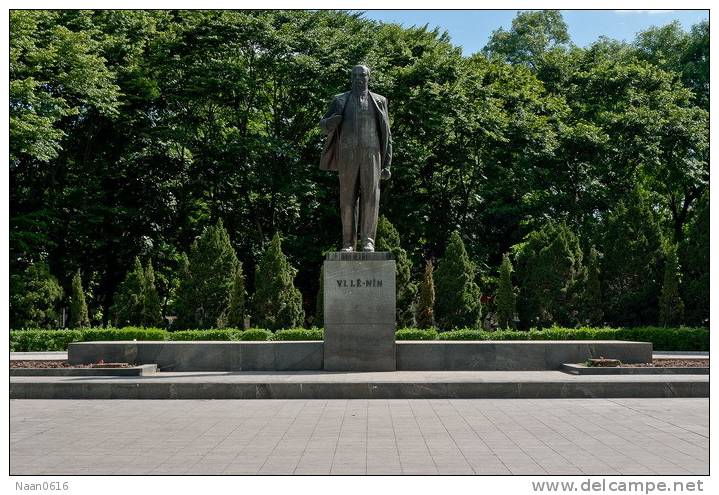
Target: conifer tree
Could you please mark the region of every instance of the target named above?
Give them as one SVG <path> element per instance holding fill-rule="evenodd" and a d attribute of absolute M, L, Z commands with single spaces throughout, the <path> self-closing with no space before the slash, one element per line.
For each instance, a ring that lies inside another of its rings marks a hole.
<path fill-rule="evenodd" d="M 219 219 L 216 225 L 207 227 L 201 236 L 193 242 L 186 262 L 182 260 L 180 286 L 178 290 L 176 307 L 177 319 L 175 326 L 179 328 L 216 328 L 226 326 L 238 260 L 222 222 Z"/>
<path fill-rule="evenodd" d="M 459 233 L 455 231 L 451 235 L 444 254 L 439 263 L 436 273 L 435 281 L 436 287 L 435 316 L 438 326 L 443 330 L 465 327 L 476 327 L 480 324 L 481 312 L 480 289 L 474 281 L 475 275 L 475 268 L 467 253 Z"/>
<path fill-rule="evenodd" d="M 685 304 L 685 324 L 696 326 L 709 326 L 710 288 L 710 215 L 709 195 L 707 191 L 698 202 L 693 217 L 686 227 L 685 234 L 678 251 L 682 275 L 680 283 L 680 291 L 681 297 Z"/>
<path fill-rule="evenodd" d="M 399 327 L 410 327 L 414 325 L 414 305 L 417 294 L 417 286 L 411 280 L 412 263 L 407 254 L 406 250 L 401 247 L 399 233 L 386 217 L 380 216 L 378 220 L 376 246 L 376 251 L 387 251 L 393 254 L 396 268 L 396 322 Z"/>
<path fill-rule="evenodd" d="M 82 286 L 80 271 L 78 270 L 73 277 L 72 282 L 72 290 L 70 300 L 70 312 L 69 327 L 76 328 L 88 327 L 90 323 L 88 315 L 88 310 L 85 297 Z"/>
<path fill-rule="evenodd" d="M 50 272 L 49 266 L 43 262 L 38 262 L 30 265 L 22 272 L 10 275 L 10 327 L 14 329 L 27 328 L 57 328 L 62 324 L 58 308 L 62 300 L 64 292 L 57 280 Z"/>
<path fill-rule="evenodd" d="M 435 326 L 434 308 L 435 304 L 435 292 L 433 276 L 433 264 L 431 260 L 427 260 L 425 267 L 423 278 L 420 285 L 418 302 L 417 302 L 415 318 L 417 327 L 425 329 L 431 328 Z"/>
<path fill-rule="evenodd" d="M 512 247 L 515 254 L 516 269 L 519 292 L 517 303 L 519 312 L 520 325 L 524 328 L 531 327 L 544 327 L 556 324 L 572 326 L 579 322 L 579 310 L 584 270 L 582 263 L 582 253 L 578 239 L 566 224 L 549 221 L 538 230 L 529 233 L 522 242 Z"/>
<path fill-rule="evenodd" d="M 657 324 L 658 318 L 658 307 L 664 259 L 662 233 L 644 193 L 636 188 L 624 201 L 620 201 L 608 217 L 602 238 L 604 243 L 601 273 L 602 285 L 602 292 L 605 302 L 606 319 L 614 325 L 623 325 L 632 326 Z"/>
<path fill-rule="evenodd" d="M 592 246 L 589 253 L 586 264 L 587 268 L 587 272 L 582 307 L 583 323 L 593 326 L 598 326 L 602 324 L 604 315 L 600 279 L 600 263 L 599 254 L 594 246 Z"/>
<path fill-rule="evenodd" d="M 287 258 L 282 252 L 280 234 L 276 233 L 263 253 L 255 275 L 255 292 L 252 298 L 253 318 L 257 325 L 263 328 L 273 329 L 296 327 L 302 325 L 304 318 L 304 312 L 301 293 L 294 286 L 293 282 L 296 270 L 291 267 Z"/>
<path fill-rule="evenodd" d="M 172 325 L 174 329 L 191 328 L 194 321 L 194 314 L 191 309 L 193 305 L 191 300 L 192 294 L 190 289 L 192 285 L 192 276 L 190 272 L 190 266 L 188 254 L 183 252 L 180 257 L 176 274 L 176 288 L 175 295 L 172 307 L 176 318 Z"/>
<path fill-rule="evenodd" d="M 242 263 L 238 261 L 234 276 L 232 292 L 227 320 L 229 326 L 235 328 L 244 328 L 246 299 L 245 280 L 243 270 Z"/>
<path fill-rule="evenodd" d="M 320 268 L 319 282 L 319 286 L 316 301 L 315 317 L 313 322 L 313 326 L 318 327 L 324 327 L 324 264 Z"/>
<path fill-rule="evenodd" d="M 516 311 L 516 296 L 512 282 L 511 275 L 513 268 L 508 254 L 505 252 L 500 268 L 499 284 L 495 301 L 496 301 L 497 321 L 500 328 L 509 328 L 515 326 L 514 319 Z"/>
<path fill-rule="evenodd" d="M 135 325 L 142 325 L 143 320 L 144 304 L 145 274 L 139 259 L 136 257 L 133 265 L 133 269 L 126 274 L 125 278 L 119 286 L 114 298 L 114 303 L 111 309 L 111 316 L 114 325 L 119 327 Z"/>
<path fill-rule="evenodd" d="M 143 310 L 142 325 L 150 327 L 159 327 L 163 325 L 162 309 L 160 300 L 155 283 L 154 268 L 149 260 L 144 272 Z"/>
<path fill-rule="evenodd" d="M 663 283 L 660 299 L 660 304 L 659 323 L 663 326 L 678 326 L 683 323 L 684 313 L 684 304 L 680 296 L 679 291 L 680 270 L 677 253 L 677 249 L 675 245 L 671 244 L 667 247 L 666 254 L 666 259 Z"/>

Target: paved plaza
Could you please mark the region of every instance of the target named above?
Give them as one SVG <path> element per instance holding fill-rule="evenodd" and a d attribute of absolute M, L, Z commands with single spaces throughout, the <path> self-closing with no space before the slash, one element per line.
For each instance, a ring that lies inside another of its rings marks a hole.
<path fill-rule="evenodd" d="M 707 475 L 709 467 L 709 401 L 701 399 L 515 399 L 353 400 L 11 400 L 10 469 L 12 475 L 65 474 L 423 474 L 575 474 L 608 475 L 614 474 Z"/>

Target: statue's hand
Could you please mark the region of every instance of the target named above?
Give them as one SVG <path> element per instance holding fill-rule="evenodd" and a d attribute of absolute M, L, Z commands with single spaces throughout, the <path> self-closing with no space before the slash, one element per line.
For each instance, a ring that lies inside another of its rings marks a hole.
<path fill-rule="evenodd" d="M 389 169 L 382 169 L 381 172 L 381 180 L 386 180 L 391 178 L 391 173 Z"/>

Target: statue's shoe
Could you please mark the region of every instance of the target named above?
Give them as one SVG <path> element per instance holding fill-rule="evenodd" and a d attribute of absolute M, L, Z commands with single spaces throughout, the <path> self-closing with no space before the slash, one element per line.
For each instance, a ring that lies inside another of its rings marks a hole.
<path fill-rule="evenodd" d="M 353 247 L 349 246 L 348 247 L 344 247 L 339 251 L 344 252 L 352 252 L 354 251 Z"/>

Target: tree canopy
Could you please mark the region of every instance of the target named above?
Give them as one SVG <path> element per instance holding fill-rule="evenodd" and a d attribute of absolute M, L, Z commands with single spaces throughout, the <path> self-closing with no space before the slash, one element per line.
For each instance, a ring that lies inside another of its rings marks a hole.
<path fill-rule="evenodd" d="M 385 24 L 343 11 L 220 10 L 15 10 L 10 12 L 10 266 L 17 287 L 48 295 L 40 314 L 18 313 L 18 321 L 48 323 L 58 319 L 58 297 L 72 293 L 72 277 L 79 271 L 92 287 L 88 314 L 109 316 L 114 294 L 136 257 L 152 262 L 157 293 L 165 312 L 184 305 L 179 281 L 183 270 L 195 271 L 200 261 L 183 257 L 206 229 L 223 220 L 228 242 L 237 255 L 222 287 L 222 309 L 236 286 L 239 294 L 255 292 L 255 271 L 273 236 L 281 231 L 287 263 L 298 270 L 295 279 L 306 314 L 314 314 L 322 253 L 337 247 L 340 235 L 337 176 L 317 170 L 324 137 L 316 126 L 332 96 L 350 88 L 349 70 L 360 62 L 372 68 L 370 88 L 388 98 L 394 143 L 393 178 L 383 185 L 380 210 L 397 231 L 414 281 L 419 280 L 427 259 L 440 259 L 452 232 L 458 231 L 476 272 L 476 284 L 499 267 L 504 253 L 551 220 L 568 224 L 586 254 L 592 243 L 602 255 L 602 292 L 613 300 L 607 319 L 621 308 L 617 283 L 629 280 L 613 268 L 627 240 L 602 241 L 603 234 L 634 235 L 615 223 L 634 207 L 630 197 L 638 186 L 644 193 L 640 213 L 651 213 L 650 238 L 629 240 L 651 247 L 650 256 L 661 256 L 660 238 L 678 245 L 678 266 L 696 273 L 707 263 L 709 245 L 701 237 L 697 215 L 708 202 L 709 148 L 709 23 L 699 23 L 686 32 L 677 24 L 650 28 L 630 43 L 603 38 L 585 48 L 574 46 L 559 11 L 520 12 L 509 30 L 495 30 L 484 52 L 465 57 L 445 31 Z M 704 321 L 706 299 L 690 278 L 682 277 L 679 287 L 691 318 Z M 651 293 L 659 294 L 664 266 L 642 269 L 636 259 L 636 273 L 651 274 Z M 655 318 L 644 300 L 631 321 Z M 238 285 L 237 261 L 242 262 L 244 287 Z M 441 294 L 437 294 L 437 318 L 442 316 Z M 13 309 L 25 295 L 14 294 Z"/>

